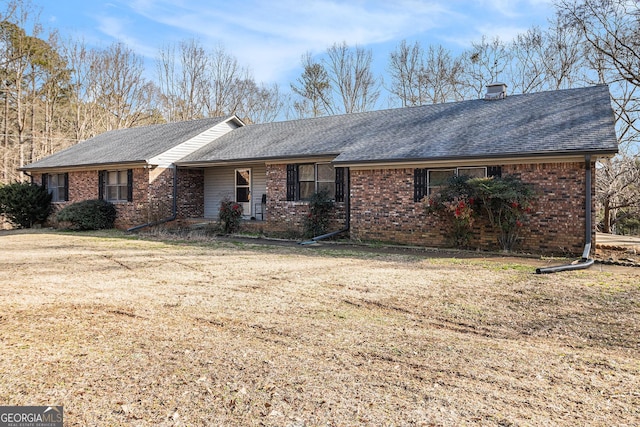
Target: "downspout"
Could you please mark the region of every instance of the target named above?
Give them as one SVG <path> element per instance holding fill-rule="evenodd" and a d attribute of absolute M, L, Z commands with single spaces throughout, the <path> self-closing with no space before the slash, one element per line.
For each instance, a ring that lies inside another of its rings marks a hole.
<path fill-rule="evenodd" d="M 173 178 L 172 211 L 172 216 L 154 222 L 150 222 L 132 227 L 126 230 L 127 232 L 131 232 L 139 230 L 143 228 L 154 226 L 162 224 L 173 221 L 177 218 L 177 172 L 178 170 L 176 165 L 173 165 Z"/>
<path fill-rule="evenodd" d="M 339 234 L 346 232 L 350 230 L 350 169 L 347 167 L 345 171 L 346 175 L 346 186 L 347 190 L 345 193 L 345 216 L 346 214 L 345 223 L 345 227 L 339 230 L 314 237 L 307 241 L 300 242 L 301 245 L 308 245 L 316 243 L 317 241 L 332 237 Z"/>
<path fill-rule="evenodd" d="M 584 269 L 588 268 L 594 264 L 594 260 L 588 256 L 590 256 L 592 241 L 592 195 L 591 193 L 592 181 L 591 155 L 585 155 L 585 185 L 586 189 L 585 196 L 585 244 L 581 260 L 571 264 L 552 267 L 540 268 L 536 268 L 536 274 L 540 274 L 553 273 L 562 271 Z"/>

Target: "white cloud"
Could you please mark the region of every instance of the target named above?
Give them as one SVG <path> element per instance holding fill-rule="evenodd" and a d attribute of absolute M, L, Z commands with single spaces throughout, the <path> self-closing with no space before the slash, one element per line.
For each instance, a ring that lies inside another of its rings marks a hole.
<path fill-rule="evenodd" d="M 478 5 L 485 7 L 489 13 L 495 12 L 501 15 L 502 18 L 516 19 L 525 17 L 535 8 L 541 9 L 550 7 L 553 3 L 553 0 L 478 0 Z"/>
<path fill-rule="evenodd" d="M 448 13 L 444 7 L 436 3 L 413 0 L 406 0 L 398 2 L 378 1 L 353 1 L 347 2 L 324 0 L 309 1 L 301 5 L 299 1 L 288 0 L 265 2 L 257 0 L 209 6 L 211 2 L 152 0 L 137 0 L 130 4 L 133 11 L 149 20 L 169 27 L 175 32 L 200 38 L 205 43 L 221 43 L 244 64 L 250 64 L 258 81 L 274 81 L 282 73 L 297 67 L 304 52 L 320 53 L 334 43 L 344 41 L 350 45 L 369 45 L 406 37 L 436 27 L 439 17 Z M 120 33 L 122 38 L 121 28 L 109 30 Z"/>
<path fill-rule="evenodd" d="M 517 35 L 524 33 L 528 30 L 529 27 L 511 26 L 487 25 L 482 25 L 477 28 L 478 33 L 486 36 L 490 40 L 497 38 L 503 42 L 508 43 L 516 39 Z"/>
<path fill-rule="evenodd" d="M 244 65 L 251 68 L 258 82 L 286 82 L 292 72 L 298 69 L 302 55 L 306 52 L 321 53 L 334 43 L 340 43 L 375 48 L 405 39 L 418 40 L 424 45 L 443 43 L 465 48 L 485 35 L 491 38 L 497 36 L 504 41 L 508 41 L 531 26 L 532 14 L 541 14 L 548 8 L 549 0 L 479 0 L 472 2 L 457 0 L 349 0 L 275 0 L 267 2 L 260 0 L 245 0 L 241 2 L 214 2 L 206 0 L 117 0 L 116 6 L 103 9 L 105 13 L 99 17 L 99 30 L 110 37 L 123 41 L 139 53 L 152 59 L 164 44 L 192 38 L 199 39 L 206 48 L 221 44 Z M 389 53 L 374 51 L 374 58 L 384 58 Z"/>
<path fill-rule="evenodd" d="M 98 22 L 98 29 L 103 33 L 109 36 L 115 41 L 124 43 L 128 48 L 145 57 L 154 57 L 157 53 L 160 46 L 152 46 L 132 35 L 129 29 L 135 24 L 129 18 L 118 18 L 106 16 L 101 16 L 96 18 Z M 103 45 L 102 47 L 107 47 Z"/>

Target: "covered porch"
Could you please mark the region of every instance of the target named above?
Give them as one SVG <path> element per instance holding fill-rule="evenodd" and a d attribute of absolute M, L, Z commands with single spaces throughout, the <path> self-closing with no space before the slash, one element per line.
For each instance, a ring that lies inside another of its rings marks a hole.
<path fill-rule="evenodd" d="M 266 166 L 264 162 L 253 162 L 249 163 L 221 164 L 211 164 L 180 166 L 181 169 L 198 170 L 202 172 L 201 188 L 197 191 L 202 191 L 203 205 L 201 216 L 184 220 L 190 224 L 218 222 L 221 202 L 226 200 L 238 203 L 242 208 L 244 222 L 264 222 L 266 218 L 266 204 L 267 200 L 266 185 Z"/>

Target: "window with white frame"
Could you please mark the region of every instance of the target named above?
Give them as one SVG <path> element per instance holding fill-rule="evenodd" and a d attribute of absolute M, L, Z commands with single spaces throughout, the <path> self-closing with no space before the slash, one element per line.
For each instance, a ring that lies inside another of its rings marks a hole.
<path fill-rule="evenodd" d="M 488 176 L 488 167 L 465 167 L 451 168 L 429 169 L 414 169 L 414 201 L 419 202 L 425 197 L 438 192 L 442 188 L 447 185 L 448 181 L 455 176 L 466 176 L 472 178 L 480 178 Z M 500 174 L 500 167 L 491 167 L 491 176 Z"/>
<path fill-rule="evenodd" d="M 311 196 L 316 192 L 315 164 L 302 164 L 298 166 L 298 200 L 310 200 Z"/>

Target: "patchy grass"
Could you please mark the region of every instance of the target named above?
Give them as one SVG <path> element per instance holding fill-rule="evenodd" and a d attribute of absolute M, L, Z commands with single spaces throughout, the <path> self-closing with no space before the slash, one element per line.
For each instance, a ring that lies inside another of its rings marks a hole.
<path fill-rule="evenodd" d="M 144 241 L 113 233 L 2 232 L 0 290 L 0 403 L 10 405 L 64 404 L 66 426 L 101 425 L 340 426 L 355 425 L 386 426 L 634 425 L 640 417 L 640 269 L 596 267 L 586 270 L 534 276 L 531 260 L 434 258 L 428 254 L 364 252 L 349 248 L 267 246 L 219 241 Z"/>

